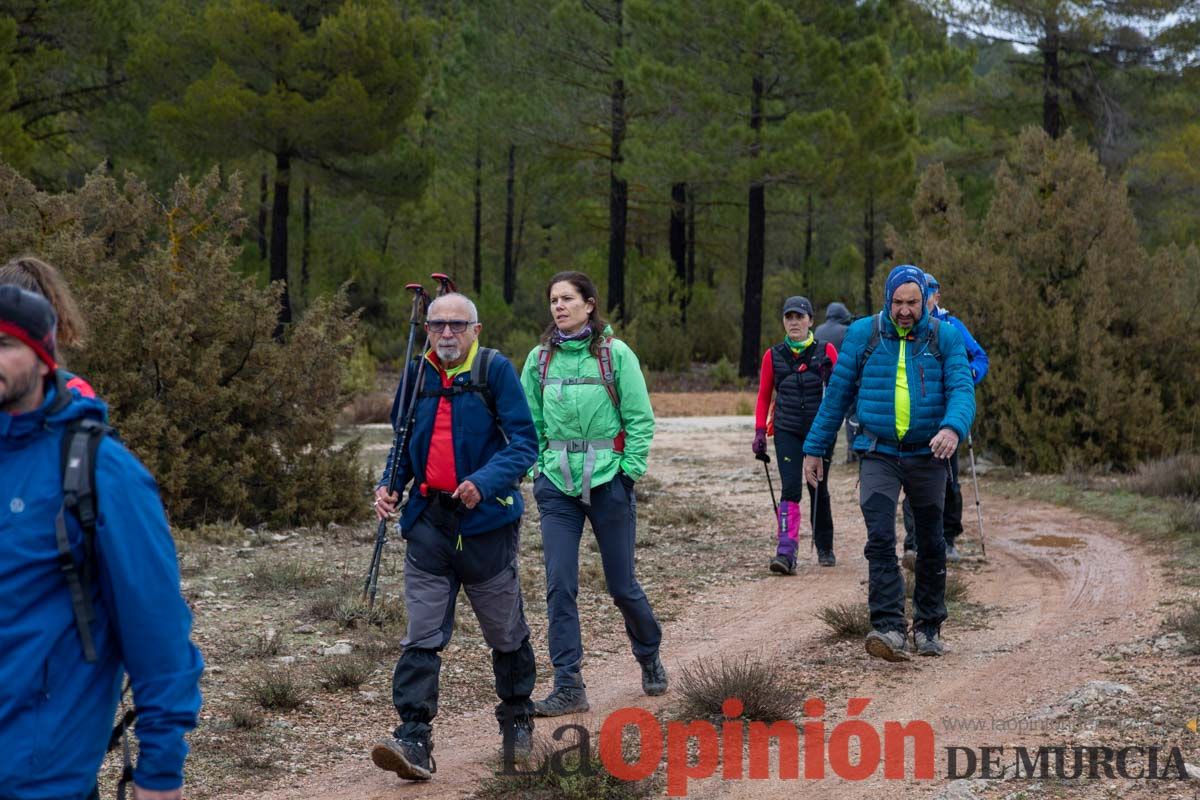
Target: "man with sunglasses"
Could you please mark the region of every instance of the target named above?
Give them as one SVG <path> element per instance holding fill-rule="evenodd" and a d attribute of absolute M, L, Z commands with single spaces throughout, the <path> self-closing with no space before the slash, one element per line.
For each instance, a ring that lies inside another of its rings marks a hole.
<path fill-rule="evenodd" d="M 412 485 L 399 522 L 406 545 L 404 591 L 408 625 L 393 678 L 393 702 L 402 721 L 391 737 L 376 744 L 371 752 L 374 764 L 411 781 L 428 780 L 437 767 L 432 758 L 432 721 L 437 712 L 440 653 L 450 641 L 459 587 L 464 588 L 492 654 L 504 763 L 529 756 L 532 746 L 532 692 L 535 682 L 535 662 L 525 619 L 517 568 L 518 536 L 523 504 L 517 481 L 537 460 L 537 436 L 524 393 L 511 362 L 498 353 L 478 345 L 481 328 L 475 304 L 459 293 L 439 296 L 428 309 L 426 328 L 432 343 L 423 360 L 409 365 L 408 393 L 397 393 L 392 412 L 393 426 L 416 392 L 411 432 L 405 452 L 390 456 L 387 463 L 400 472 L 396 486 Z M 397 512 L 398 495 L 387 492 L 390 475 L 386 469 L 376 490 L 375 509 L 380 520 Z"/>

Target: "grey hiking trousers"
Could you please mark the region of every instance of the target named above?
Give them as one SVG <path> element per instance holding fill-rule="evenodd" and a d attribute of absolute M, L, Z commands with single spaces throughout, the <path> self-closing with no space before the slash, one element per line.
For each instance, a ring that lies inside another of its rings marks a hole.
<path fill-rule="evenodd" d="M 406 542 L 404 595 L 408 619 L 407 633 L 401 644 L 404 649 L 393 674 L 393 702 L 402 721 L 394 736 L 403 739 L 428 739 L 432 720 L 437 713 L 440 652 L 449 643 L 453 630 L 456 602 L 460 587 L 464 589 L 492 654 L 495 689 L 500 700 L 495 716 L 503 722 L 510 718 L 532 715 L 531 694 L 536 680 L 535 663 L 524 613 L 517 566 L 520 520 L 484 534 L 458 537 L 458 516 L 433 502 L 416 524 L 402 534 Z"/>

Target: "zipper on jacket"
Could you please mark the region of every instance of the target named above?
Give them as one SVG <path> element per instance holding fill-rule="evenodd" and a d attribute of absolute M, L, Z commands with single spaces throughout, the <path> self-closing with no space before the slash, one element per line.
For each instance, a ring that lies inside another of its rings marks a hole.
<path fill-rule="evenodd" d="M 923 365 L 919 365 L 919 372 L 921 388 L 921 392 L 923 399 L 926 395 Z"/>

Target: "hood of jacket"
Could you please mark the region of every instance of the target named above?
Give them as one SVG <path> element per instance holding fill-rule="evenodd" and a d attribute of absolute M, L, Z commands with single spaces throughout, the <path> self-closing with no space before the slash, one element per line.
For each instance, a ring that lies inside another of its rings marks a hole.
<path fill-rule="evenodd" d="M 921 325 L 927 318 L 926 310 L 929 294 L 924 271 L 912 265 L 899 265 L 891 270 L 886 281 L 883 310 L 886 319 L 891 319 L 890 313 L 894 292 L 902 285 L 908 283 L 916 283 L 920 290 L 921 298 L 920 315 L 914 329 Z"/>
<path fill-rule="evenodd" d="M 60 427 L 75 419 L 87 416 L 107 423 L 107 406 L 99 399 L 81 397 L 67 389 L 61 372 L 55 372 L 53 381 L 47 381 L 45 399 L 40 407 L 26 413 L 14 415 L 0 412 L 0 449 L 17 449 L 49 427 Z"/>
<path fill-rule="evenodd" d="M 851 314 L 845 305 L 839 302 L 832 302 L 827 307 L 825 315 L 825 322 L 836 322 L 848 325 L 851 320 Z"/>

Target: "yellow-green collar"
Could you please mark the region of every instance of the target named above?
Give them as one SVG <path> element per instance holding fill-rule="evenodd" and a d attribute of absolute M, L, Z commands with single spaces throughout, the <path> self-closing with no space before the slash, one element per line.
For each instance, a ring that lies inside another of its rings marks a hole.
<path fill-rule="evenodd" d="M 475 340 L 472 344 L 467 356 L 463 363 L 455 367 L 448 370 L 444 369 L 439 359 L 436 354 L 436 348 L 432 348 L 426 355 L 426 357 L 432 365 L 445 373 L 449 378 L 453 378 L 462 373 L 470 370 L 478 349 L 478 340 Z"/>

